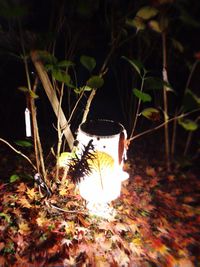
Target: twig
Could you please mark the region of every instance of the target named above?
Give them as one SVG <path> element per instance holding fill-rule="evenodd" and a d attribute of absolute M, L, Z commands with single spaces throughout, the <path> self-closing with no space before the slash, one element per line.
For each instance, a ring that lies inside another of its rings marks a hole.
<path fill-rule="evenodd" d="M 45 199 L 45 203 L 48 207 L 56 209 L 63 212 L 70 213 L 72 214 L 73 213 L 85 214 L 86 213 L 82 210 L 68 210 L 60 208 L 50 203 L 46 200 Z"/>
<path fill-rule="evenodd" d="M 150 133 L 159 129 L 163 127 L 163 125 L 164 127 L 166 123 L 169 123 L 175 120 L 189 116 L 189 115 L 194 113 L 200 111 L 200 108 L 196 109 L 190 112 L 174 117 L 166 121 L 152 129 L 150 129 L 138 134 L 127 140 L 128 145 L 131 141 L 132 141 L 146 134 Z"/>
<path fill-rule="evenodd" d="M 0 141 L 4 143 L 8 146 L 15 152 L 18 154 L 19 154 L 29 162 L 36 171 L 37 171 L 37 168 L 27 156 L 20 151 L 14 148 L 10 143 L 5 140 L 1 138 L 0 137 Z"/>
<path fill-rule="evenodd" d="M 109 53 L 104 61 L 104 62 L 99 73 L 99 74 L 101 77 L 104 76 L 107 71 L 107 66 L 110 59 L 117 46 L 118 41 L 121 33 L 120 33 L 115 40 L 115 42 L 111 48 L 110 52 Z M 97 88 L 93 88 L 91 92 L 87 101 L 83 116 L 81 124 L 82 123 L 84 123 L 86 121 L 90 108 L 92 101 L 96 93 Z"/>
<path fill-rule="evenodd" d="M 133 127 L 131 133 L 130 138 L 132 138 L 135 130 L 138 119 L 140 109 L 141 103 L 141 99 L 138 100 L 138 101 L 136 113 L 135 118 L 133 125 Z M 144 85 L 145 73 L 142 78 L 140 90 L 142 93 Z"/>
<path fill-rule="evenodd" d="M 166 38 L 166 31 L 162 32 L 162 43 L 163 61 L 163 67 L 162 65 L 163 71 L 162 69 L 163 80 L 164 82 L 169 83 L 168 79 L 167 66 L 167 55 Z M 168 171 L 170 170 L 170 156 L 169 137 L 169 132 L 168 123 L 166 123 L 164 124 L 165 142 L 165 151 L 166 163 Z M 167 122 L 168 122 L 168 103 L 167 88 L 165 84 L 163 87 L 163 93 L 164 111 L 164 121 Z"/>

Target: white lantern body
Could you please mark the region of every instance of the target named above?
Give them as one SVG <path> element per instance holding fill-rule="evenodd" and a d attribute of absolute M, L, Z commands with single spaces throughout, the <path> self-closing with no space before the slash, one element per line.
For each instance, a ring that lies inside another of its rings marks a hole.
<path fill-rule="evenodd" d="M 89 121 L 84 123 L 80 125 L 77 136 L 78 146 L 78 152 L 80 157 L 85 145 L 86 147 L 91 139 L 94 146 L 95 151 L 99 151 L 105 153 L 108 159 L 112 158 L 114 161 L 112 168 L 102 166 L 105 164 L 100 162 L 100 172 L 96 171 L 92 171 L 91 174 L 85 177 L 80 181 L 79 186 L 80 195 L 86 200 L 90 202 L 97 203 L 108 203 L 113 200 L 120 196 L 121 186 L 122 181 L 128 178 L 128 174 L 122 171 L 123 160 L 126 155 L 126 150 L 124 145 L 124 141 L 126 138 L 126 132 L 123 126 L 119 123 L 113 121 L 107 120 L 98 120 L 94 121 Z"/>

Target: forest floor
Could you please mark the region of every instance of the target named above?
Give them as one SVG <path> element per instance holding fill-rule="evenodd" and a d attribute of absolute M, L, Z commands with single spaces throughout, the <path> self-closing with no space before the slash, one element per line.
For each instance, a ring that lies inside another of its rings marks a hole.
<path fill-rule="evenodd" d="M 14 266 L 18 267 L 45 266 L 59 267 L 64 266 L 100 266 L 163 267 L 192 267 L 200 266 L 200 209 L 199 205 L 200 195 L 200 184 L 198 172 L 189 169 L 183 170 L 176 168 L 171 172 L 166 172 L 165 168 L 158 158 L 147 159 L 141 152 L 137 155 L 130 156 L 125 168 L 129 173 L 129 179 L 123 182 L 120 197 L 111 203 L 112 208 L 115 212 L 113 216 L 105 218 L 89 214 L 85 206 L 85 202 L 80 196 L 74 185 L 68 179 L 59 183 L 54 182 L 55 173 L 53 169 L 48 173 L 48 185 L 52 187 L 53 195 L 49 198 L 42 197 L 37 186 L 30 177 L 32 172 L 29 166 L 20 157 L 1 149 L 0 159 L 1 163 L 0 180 L 0 266 Z M 7 175 L 17 174 L 19 178 L 10 182 Z"/>

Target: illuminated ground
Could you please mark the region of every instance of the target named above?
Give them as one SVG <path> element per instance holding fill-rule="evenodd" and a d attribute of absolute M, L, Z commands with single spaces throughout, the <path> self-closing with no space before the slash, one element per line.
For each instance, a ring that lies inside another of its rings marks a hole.
<path fill-rule="evenodd" d="M 115 218 L 108 220 L 93 216 L 89 216 L 87 211 L 84 207 L 84 202 L 78 194 L 73 185 L 69 181 L 58 185 L 52 182 L 53 196 L 47 201 L 41 198 L 37 186 L 33 187 L 33 183 L 22 179 L 11 184 L 0 182 L 0 266 L 112 266 L 150 267 L 157 266 L 162 267 L 178 266 L 182 267 L 199 266 L 200 259 L 199 228 L 200 221 L 199 196 L 200 183 L 197 176 L 189 171 L 182 172 L 176 171 L 167 175 L 162 167 L 151 167 L 144 159 L 130 160 L 129 170 L 131 179 L 124 183 L 120 197 L 111 204 L 115 211 Z M 51 204 L 66 210 L 66 212 L 53 208 Z M 49 180 L 53 179 L 53 170 L 49 175 Z M 23 171 L 19 168 L 18 172 Z"/>

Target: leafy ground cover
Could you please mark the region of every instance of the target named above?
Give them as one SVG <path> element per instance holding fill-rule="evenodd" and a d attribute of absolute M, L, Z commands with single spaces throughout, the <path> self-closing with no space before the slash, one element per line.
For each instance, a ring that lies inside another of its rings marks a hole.
<path fill-rule="evenodd" d="M 48 178 L 53 194 L 49 199 L 42 197 L 37 186 L 30 179 L 20 179 L 12 183 L 5 183 L 1 178 L 0 189 L 0 266 L 120 266 L 151 267 L 155 266 L 178 267 L 200 266 L 200 245 L 199 226 L 200 220 L 199 197 L 200 184 L 197 175 L 189 171 L 185 172 L 174 171 L 168 175 L 161 166 L 154 167 L 142 157 L 137 157 L 129 161 L 128 168 L 131 177 L 122 184 L 121 197 L 112 202 L 112 206 L 115 211 L 113 218 L 105 219 L 89 214 L 85 207 L 85 203 L 72 183 L 68 180 L 62 180 L 58 183 L 53 182 L 54 172 L 49 173 Z M 22 173 L 22 168 L 17 171 Z"/>

